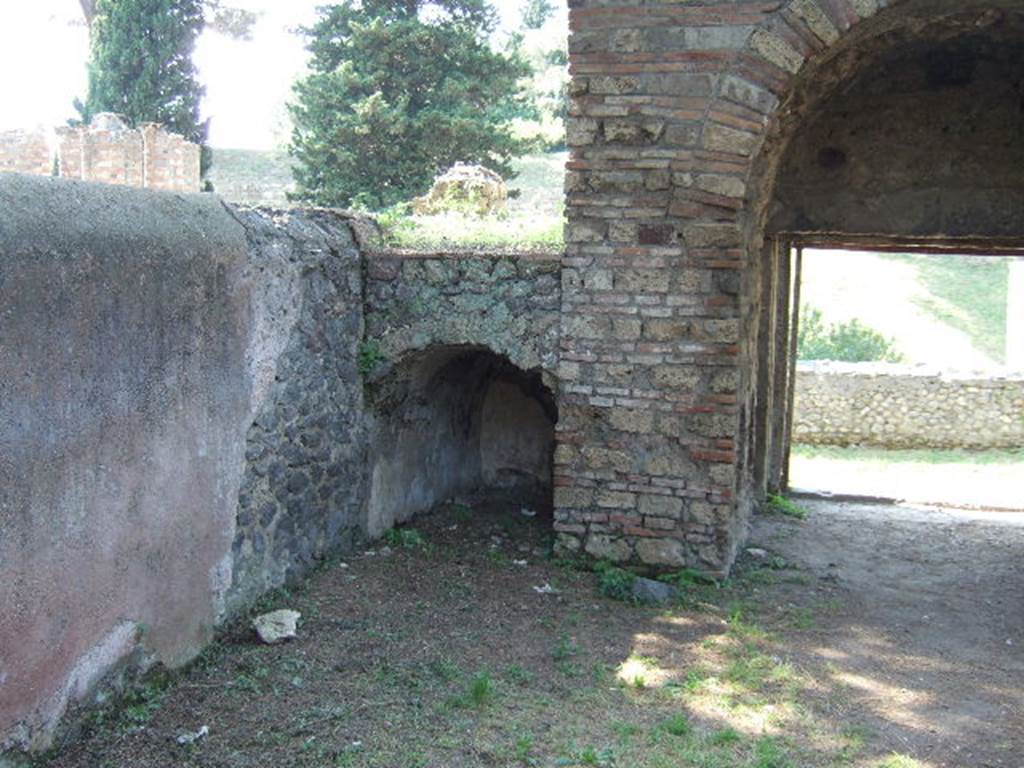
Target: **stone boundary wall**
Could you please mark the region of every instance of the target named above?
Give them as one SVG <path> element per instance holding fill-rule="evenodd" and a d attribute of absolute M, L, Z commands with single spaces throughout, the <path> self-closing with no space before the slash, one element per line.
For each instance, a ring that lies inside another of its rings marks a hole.
<path fill-rule="evenodd" d="M 11 172 L 38 175 L 53 175 L 53 160 L 46 135 L 42 132 L 5 131 L 0 133 L 0 172 Z"/>
<path fill-rule="evenodd" d="M 4 171 L 51 176 L 56 162 L 57 175 L 66 178 L 179 192 L 200 192 L 200 147 L 179 135 L 165 131 L 157 123 L 148 123 L 131 130 L 116 115 L 100 114 L 87 126 L 65 127 L 56 129 L 56 153 L 51 152 L 45 133 L 13 131 L 0 134 L 0 172 Z"/>
<path fill-rule="evenodd" d="M 1024 449 L 1024 373 L 1009 373 L 997 376 L 980 373 L 949 373 L 926 367 L 881 363 L 839 363 L 803 362 L 798 365 L 793 433 L 793 442 L 802 444 L 847 446 L 858 445 L 887 448 L 976 449 Z"/>

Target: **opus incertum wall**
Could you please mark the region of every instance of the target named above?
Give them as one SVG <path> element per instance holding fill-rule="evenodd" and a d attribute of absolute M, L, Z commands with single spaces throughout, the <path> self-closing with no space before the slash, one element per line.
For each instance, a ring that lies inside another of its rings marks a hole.
<path fill-rule="evenodd" d="M 566 180 L 569 225 L 564 263 L 560 416 L 556 457 L 556 523 L 561 548 L 617 559 L 726 572 L 744 535 L 748 513 L 767 488 L 778 485 L 787 403 L 786 314 L 779 309 L 789 287 L 783 245 L 805 239 L 837 244 L 902 244 L 973 249 L 1020 247 L 1024 234 L 1024 117 L 1012 92 L 1024 72 L 1024 11 L 1016 1 L 868 0 L 709 1 L 577 0 L 570 10 L 571 105 L 567 139 L 572 150 Z"/>

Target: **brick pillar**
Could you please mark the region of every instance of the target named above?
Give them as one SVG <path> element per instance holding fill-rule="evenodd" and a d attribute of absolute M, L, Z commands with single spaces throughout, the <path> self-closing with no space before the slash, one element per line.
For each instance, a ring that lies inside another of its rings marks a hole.
<path fill-rule="evenodd" d="M 572 0 L 570 15 L 571 104 L 567 138 L 571 153 L 566 182 L 568 220 L 563 275 L 562 399 L 556 456 L 556 527 L 560 549 L 665 568 L 689 566 L 720 574 L 727 571 L 744 530 L 752 489 L 737 479 L 739 460 L 759 369 L 752 365 L 752 312 L 756 311 L 756 275 L 746 273 L 761 245 L 752 232 L 748 184 L 771 117 L 795 74 L 807 59 L 831 45 L 858 20 L 879 10 L 876 0 L 793 0 L 786 4 L 745 0 L 714 4 L 671 3 L 642 4 L 640 0 Z"/>

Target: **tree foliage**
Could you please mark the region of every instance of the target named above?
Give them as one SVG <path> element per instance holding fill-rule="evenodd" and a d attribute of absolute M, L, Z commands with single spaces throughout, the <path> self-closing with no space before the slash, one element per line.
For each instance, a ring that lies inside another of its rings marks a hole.
<path fill-rule="evenodd" d="M 516 51 L 496 52 L 487 41 L 496 23 L 495 11 L 483 0 L 352 0 L 321 9 L 321 18 L 306 32 L 312 57 L 309 76 L 295 84 L 295 102 L 290 108 L 294 124 L 291 152 L 296 158 L 297 197 L 322 205 L 339 206 L 361 205 L 375 210 L 406 200 L 425 191 L 438 173 L 459 161 L 484 165 L 508 177 L 511 159 L 527 150 L 527 144 L 512 137 L 507 121 L 530 112 L 519 83 L 530 71 Z"/>
<path fill-rule="evenodd" d="M 798 360 L 826 360 L 850 362 L 901 362 L 904 358 L 895 347 L 894 341 L 855 319 L 845 323 L 826 325 L 821 310 L 805 305 L 801 311 L 798 334 Z"/>
<path fill-rule="evenodd" d="M 529 30 L 541 29 L 554 13 L 555 7 L 550 0 L 526 0 L 521 15 L 523 27 Z"/>
<path fill-rule="evenodd" d="M 219 33 L 238 39 L 247 40 L 251 39 L 252 28 L 258 18 L 259 14 L 244 8 L 223 5 L 222 0 L 203 0 L 206 24 Z M 78 0 L 87 26 L 91 28 L 97 12 L 97 6 L 98 0 Z"/>
<path fill-rule="evenodd" d="M 144 122 L 156 122 L 198 144 L 205 144 L 209 124 L 199 120 L 200 101 L 204 91 L 197 81 L 197 71 L 191 59 L 195 42 L 204 25 L 202 0 L 97 0 L 91 32 L 91 52 L 88 70 L 88 94 L 85 102 L 75 101 L 82 120 L 88 122 L 99 112 L 113 112 L 123 116 L 134 126 Z"/>

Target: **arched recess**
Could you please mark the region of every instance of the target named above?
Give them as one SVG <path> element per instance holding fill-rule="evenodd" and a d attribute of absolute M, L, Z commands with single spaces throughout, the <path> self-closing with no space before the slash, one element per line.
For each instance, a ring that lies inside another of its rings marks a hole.
<path fill-rule="evenodd" d="M 788 419 L 792 406 L 793 361 L 799 262 L 790 259 L 790 248 L 806 245 L 983 253 L 1021 252 L 1024 243 L 1024 12 L 1019 3 L 1000 0 L 904 0 L 872 14 L 836 37 L 818 51 L 800 51 L 808 62 L 790 61 L 796 71 L 768 121 L 763 144 L 752 159 L 744 224 L 748 262 L 743 289 L 744 396 L 750 418 L 741 428 L 741 482 L 755 498 L 784 486 L 789 441 Z"/>
<path fill-rule="evenodd" d="M 470 345 L 437 345 L 407 354 L 375 376 L 368 388 L 370 451 L 370 492 L 365 529 L 371 538 L 452 497 L 484 489 L 500 492 L 504 498 L 546 514 L 551 512 L 554 429 L 558 417 L 552 379 L 538 370 L 526 371 L 485 347 Z"/>

